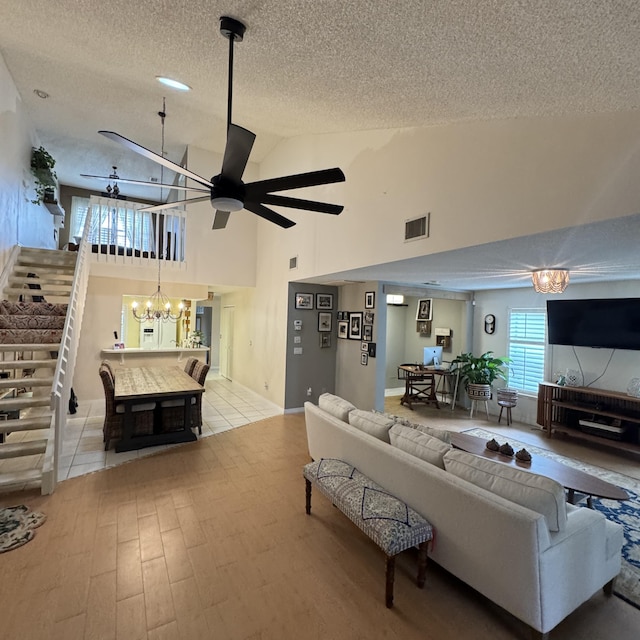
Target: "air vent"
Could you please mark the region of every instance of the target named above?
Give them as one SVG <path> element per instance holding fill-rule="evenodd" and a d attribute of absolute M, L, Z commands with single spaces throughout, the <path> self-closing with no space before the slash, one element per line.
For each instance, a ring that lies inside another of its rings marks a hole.
<path fill-rule="evenodd" d="M 430 215 L 429 213 L 424 216 L 406 221 L 405 224 L 405 240 L 413 240 L 421 238 L 429 237 L 429 219 Z"/>
<path fill-rule="evenodd" d="M 296 269 L 297 267 L 297 263 L 298 257 L 296 256 L 289 259 L 289 269 Z"/>

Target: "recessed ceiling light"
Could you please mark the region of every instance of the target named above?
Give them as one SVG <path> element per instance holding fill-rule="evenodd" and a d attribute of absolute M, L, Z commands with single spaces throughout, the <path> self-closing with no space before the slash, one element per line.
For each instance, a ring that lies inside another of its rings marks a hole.
<path fill-rule="evenodd" d="M 36 89 L 34 89 L 34 93 L 40 98 L 43 99 L 47 99 L 49 96 L 50 95 L 46 92 L 42 90 Z"/>
<path fill-rule="evenodd" d="M 176 80 L 166 77 L 160 76 L 156 76 L 156 79 L 161 83 L 174 89 L 181 91 L 188 91 L 192 89 L 189 86 Z"/>

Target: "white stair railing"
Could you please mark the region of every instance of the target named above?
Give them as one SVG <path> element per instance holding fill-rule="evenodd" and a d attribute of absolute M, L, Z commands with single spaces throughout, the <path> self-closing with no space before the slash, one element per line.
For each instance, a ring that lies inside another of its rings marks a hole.
<path fill-rule="evenodd" d="M 89 277 L 88 244 L 86 240 L 91 223 L 91 211 L 88 211 L 82 237 L 79 246 L 74 275 L 62 337 L 54 377 L 51 395 L 52 423 L 52 437 L 50 437 L 44 459 L 42 482 L 42 494 L 49 494 L 54 491 L 58 480 L 59 465 L 66 428 L 66 421 L 73 376 L 84 310 Z"/>
<path fill-rule="evenodd" d="M 159 256 L 168 268 L 184 268 L 186 264 L 186 212 L 178 209 L 150 212 L 143 210 L 150 205 L 130 201 L 91 196 L 89 208 L 92 212 L 92 225 L 89 231 L 88 243 L 96 261 L 103 261 L 115 264 L 128 264 L 142 265 L 156 261 Z"/>

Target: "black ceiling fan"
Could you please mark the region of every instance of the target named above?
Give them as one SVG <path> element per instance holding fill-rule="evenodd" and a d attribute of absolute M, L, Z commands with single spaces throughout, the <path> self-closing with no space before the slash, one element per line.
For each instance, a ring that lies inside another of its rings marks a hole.
<path fill-rule="evenodd" d="M 184 168 L 112 131 L 98 131 L 104 136 L 151 160 L 156 162 L 198 183 L 200 188 L 183 187 L 183 189 L 204 192 L 209 191 L 207 195 L 145 208 L 146 211 L 159 210 L 180 205 L 210 200 L 216 210 L 212 228 L 220 229 L 226 226 L 230 213 L 244 208 L 263 218 L 284 228 L 292 227 L 295 223 L 264 205 L 273 205 L 337 215 L 342 212 L 343 206 L 276 195 L 272 193 L 345 181 L 344 173 L 338 168 L 317 171 L 258 181 L 245 184 L 242 178 L 256 135 L 250 131 L 232 123 L 233 46 L 235 41 L 241 42 L 245 31 L 245 25 L 235 19 L 222 16 L 220 27 L 221 34 L 229 40 L 229 65 L 227 119 L 227 139 L 221 172 L 208 180 Z M 171 185 L 161 185 L 157 183 L 142 183 L 162 187 L 175 188 Z"/>

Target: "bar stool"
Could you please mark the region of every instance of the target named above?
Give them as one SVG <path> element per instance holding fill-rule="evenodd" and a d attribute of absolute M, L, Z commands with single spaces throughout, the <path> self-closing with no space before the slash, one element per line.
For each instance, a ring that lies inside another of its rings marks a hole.
<path fill-rule="evenodd" d="M 500 423 L 502 415 L 503 409 L 507 409 L 506 413 L 507 425 L 508 427 L 512 422 L 512 418 L 511 409 L 517 405 L 518 391 L 515 389 L 507 388 L 497 389 L 497 403 L 500 408 L 499 420 L 497 421 Z"/>

